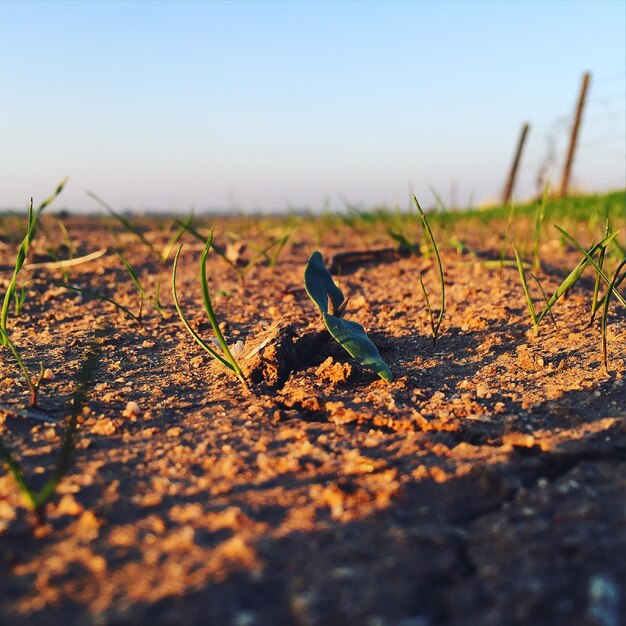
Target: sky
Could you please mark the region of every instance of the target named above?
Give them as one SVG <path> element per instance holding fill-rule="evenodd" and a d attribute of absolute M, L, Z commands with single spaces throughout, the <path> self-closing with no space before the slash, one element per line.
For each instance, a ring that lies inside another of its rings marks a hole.
<path fill-rule="evenodd" d="M 588 70 L 592 76 L 572 177 L 573 186 L 589 192 L 626 187 L 626 3 L 621 0 L 558 1 L 296 1 L 271 2 L 43 1 L 0 1 L 0 208 L 25 208 L 31 196 L 40 202 L 67 175 L 69 182 L 55 206 L 80 211 L 99 209 L 88 190 L 119 210 L 149 211 L 234 210 L 247 212 L 378 206 L 408 206 L 413 192 L 425 207 L 433 205 L 435 192 L 452 206 L 478 205 L 500 198 L 522 123 L 531 124 L 514 196 L 521 201 L 538 193 L 538 172 L 546 165 L 549 182 L 558 185 L 582 74 Z"/>

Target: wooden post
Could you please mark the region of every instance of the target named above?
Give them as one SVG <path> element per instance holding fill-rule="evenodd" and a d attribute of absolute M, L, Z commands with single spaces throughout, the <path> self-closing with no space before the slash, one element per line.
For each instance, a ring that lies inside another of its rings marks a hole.
<path fill-rule="evenodd" d="M 529 124 L 524 122 L 518 142 L 514 158 L 506 184 L 502 196 L 502 203 L 505 205 L 509 203 L 511 199 L 514 186 L 520 161 L 522 152 L 529 129 Z"/>
<path fill-rule="evenodd" d="M 574 122 L 571 130 L 568 150 L 566 160 L 564 166 L 560 190 L 560 197 L 566 197 L 569 189 L 570 177 L 580 126 L 591 74 L 587 71 L 583 76 Z"/>

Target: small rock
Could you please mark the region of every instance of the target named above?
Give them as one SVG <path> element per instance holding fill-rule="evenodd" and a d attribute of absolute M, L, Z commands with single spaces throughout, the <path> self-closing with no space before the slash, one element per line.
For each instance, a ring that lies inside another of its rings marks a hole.
<path fill-rule="evenodd" d="M 79 515 L 83 512 L 83 508 L 76 500 L 71 494 L 65 494 L 61 499 L 56 507 L 55 512 L 55 516 L 59 516 L 66 515 L 75 516 Z"/>
<path fill-rule="evenodd" d="M 141 410 L 137 402 L 133 401 L 129 401 L 126 406 L 126 407 L 122 413 L 123 417 L 136 417 L 141 415 Z"/>
<path fill-rule="evenodd" d="M 489 391 L 486 385 L 482 384 L 476 388 L 476 394 L 478 398 L 485 398 L 489 395 Z"/>

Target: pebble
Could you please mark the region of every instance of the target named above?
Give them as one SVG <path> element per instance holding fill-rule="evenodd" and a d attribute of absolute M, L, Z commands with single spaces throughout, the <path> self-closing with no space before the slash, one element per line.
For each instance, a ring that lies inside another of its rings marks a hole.
<path fill-rule="evenodd" d="M 489 391 L 486 385 L 480 384 L 476 389 L 476 394 L 478 398 L 485 398 L 489 395 Z"/>
<path fill-rule="evenodd" d="M 129 401 L 126 406 L 126 407 L 122 413 L 123 417 L 136 417 L 141 414 L 141 410 L 137 402 L 133 401 Z"/>

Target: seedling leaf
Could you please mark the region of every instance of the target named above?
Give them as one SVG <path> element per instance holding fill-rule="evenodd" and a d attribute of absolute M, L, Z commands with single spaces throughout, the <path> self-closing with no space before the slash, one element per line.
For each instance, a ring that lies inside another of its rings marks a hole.
<path fill-rule="evenodd" d="M 304 276 L 305 288 L 309 296 L 323 314 L 329 314 L 329 297 L 331 300 L 335 311 L 339 311 L 345 299 L 342 292 L 334 282 L 330 273 L 324 264 L 322 256 L 319 251 L 315 251 L 311 256 L 307 265 Z"/>
<path fill-rule="evenodd" d="M 334 315 L 323 313 L 323 319 L 328 330 L 334 339 L 361 365 L 375 372 L 383 379 L 388 382 L 392 380 L 392 374 L 390 369 L 382 359 L 376 347 L 369 338 L 361 325 L 353 321 L 345 320 Z"/>
<path fill-rule="evenodd" d="M 321 253 L 317 251 L 311 255 L 305 271 L 305 287 L 308 294 L 322 313 L 324 323 L 332 337 L 361 365 L 376 372 L 380 377 L 387 381 L 392 381 L 391 370 L 381 358 L 376 346 L 371 342 L 362 326 L 355 322 L 345 320 L 340 317 L 345 310 L 347 302 L 342 292 L 335 284 L 330 273 L 324 264 Z"/>

